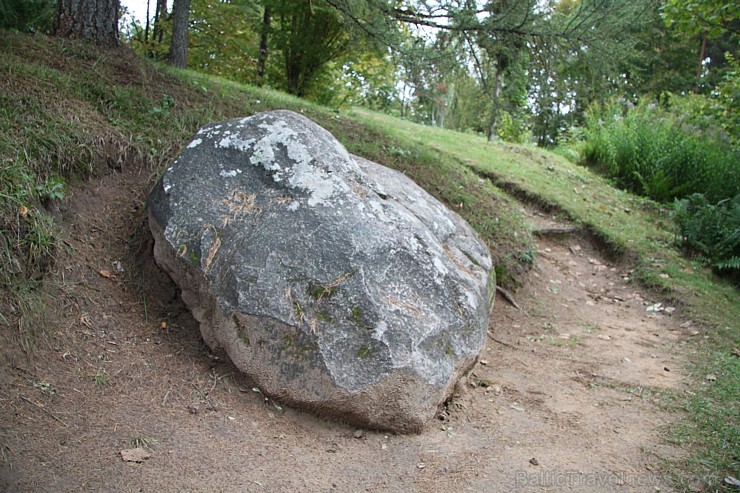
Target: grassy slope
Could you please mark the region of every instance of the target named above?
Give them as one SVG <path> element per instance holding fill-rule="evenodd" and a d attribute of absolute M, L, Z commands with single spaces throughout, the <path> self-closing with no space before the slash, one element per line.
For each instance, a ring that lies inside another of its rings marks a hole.
<path fill-rule="evenodd" d="M 677 436 L 694 444 L 696 462 L 685 467 L 715 483 L 723 473 L 737 473 L 738 413 L 734 406 L 740 378 L 738 358 L 729 355 L 729 348 L 740 345 L 736 321 L 740 319 L 740 299 L 736 290 L 716 280 L 711 274 L 679 256 L 672 247 L 673 231 L 654 205 L 613 189 L 597 176 L 554 155 L 532 147 L 490 144 L 477 137 L 420 126 L 358 109 L 347 117 L 272 91 L 259 90 L 186 72 L 158 67 L 121 52 L 102 52 L 85 44 L 0 32 L 0 136 L 0 227 L 4 246 L 0 264 L 0 289 L 15 290 L 43 272 L 44 260 L 54 249 L 53 233 L 43 209 L 53 202 L 53 176 L 69 181 L 108 172 L 110 168 L 135 165 L 157 173 L 203 123 L 275 108 L 286 108 L 302 112 L 332 132 L 353 152 L 403 171 L 434 195 L 462 214 L 490 245 L 500 279 L 515 286 L 532 260 L 533 244 L 515 204 L 500 188 L 506 189 L 559 209 L 616 251 L 635 257 L 637 278 L 684 305 L 686 316 L 705 324 L 711 337 L 700 351 L 698 375 L 715 374 L 719 379 L 685 404 L 694 418 Z M 23 313 L 22 296 L 15 296 L 12 307 L 0 303 L 0 314 Z M 18 274 L 17 264 L 23 264 L 25 271 Z"/>
<path fill-rule="evenodd" d="M 6 248 L 0 264 L 0 286 L 18 285 L 16 277 L 31 278 L 44 267 L 43 256 L 53 251 L 53 238 L 47 236 L 38 255 L 28 256 L 29 246 L 38 250 L 34 237 L 48 225 L 32 223 L 44 215 L 35 212 L 50 196 L 39 184 L 87 177 L 134 164 L 156 172 L 174 155 L 202 124 L 223 119 L 239 117 L 270 109 L 285 108 L 301 112 L 332 132 L 351 151 L 404 172 L 432 194 L 460 212 L 490 245 L 496 266 L 504 282 L 514 286 L 527 269 L 519 259 L 531 259 L 532 239 L 512 199 L 459 163 L 445 159 L 426 148 L 368 128 L 334 112 L 274 91 L 262 90 L 154 65 L 134 57 L 131 53 L 102 51 L 83 43 L 0 33 L 0 72 L 10 75 L 0 81 L 0 178 L 15 185 L 0 192 L 0 217 Z M 10 264 L 25 263 L 25 275 L 8 275 Z M 25 206 L 31 211 L 26 217 L 18 212 Z"/>

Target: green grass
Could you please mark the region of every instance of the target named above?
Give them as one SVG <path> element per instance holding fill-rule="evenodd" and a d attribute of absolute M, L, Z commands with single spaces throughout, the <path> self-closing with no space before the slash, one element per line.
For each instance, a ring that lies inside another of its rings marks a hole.
<path fill-rule="evenodd" d="M 738 387 L 740 358 L 729 355 L 730 349 L 740 347 L 740 300 L 737 289 L 719 280 L 699 264 L 683 258 L 675 248 L 676 230 L 665 211 L 652 202 L 612 188 L 606 180 L 558 156 L 530 146 L 492 144 L 479 137 L 421 126 L 361 109 L 342 114 L 277 92 L 253 88 L 140 60 L 127 52 L 108 52 L 81 42 L 0 32 L 0 223 L 2 238 L 0 257 L 0 322 L 16 328 L 19 320 L 29 320 L 44 310 L 34 289 L 53 258 L 57 235 L 45 209 L 78 181 L 132 165 L 156 175 L 177 153 L 200 126 L 206 123 L 282 107 L 300 112 L 332 132 L 350 151 L 404 172 L 434 196 L 462 215 L 489 245 L 500 282 L 515 288 L 534 260 L 535 245 L 512 194 L 562 212 L 616 255 L 620 255 L 636 264 L 633 278 L 682 306 L 681 315 L 705 326 L 710 336 L 695 354 L 696 395 L 684 403 L 690 417 L 672 438 L 691 447 L 691 459 L 677 465 L 676 474 L 680 479 L 695 475 L 716 486 L 724 474 L 737 474 Z M 91 378 L 97 385 L 107 385 L 109 376 L 102 368 Z M 36 335 L 28 331 L 18 330 L 30 348 Z M 710 372 L 719 377 L 708 385 L 703 377 Z M 351 319 L 360 320 L 359 308 Z"/>
<path fill-rule="evenodd" d="M 690 491 L 691 486 L 688 475 L 682 473 L 689 470 L 694 476 L 694 483 L 705 485 L 705 491 L 723 491 L 722 481 L 725 475 L 739 476 L 740 470 L 740 458 L 738 454 L 740 441 L 740 418 L 738 408 L 738 383 L 740 379 L 740 365 L 737 356 L 730 352 L 738 347 L 720 343 L 714 344 L 699 353 L 698 360 L 692 369 L 698 378 L 696 395 L 683 401 L 683 407 L 692 419 L 680 423 L 670 430 L 669 439 L 692 451 L 692 455 L 678 463 L 679 469 L 674 473 L 679 484 Z M 728 326 L 724 330 L 729 332 L 734 329 Z"/>

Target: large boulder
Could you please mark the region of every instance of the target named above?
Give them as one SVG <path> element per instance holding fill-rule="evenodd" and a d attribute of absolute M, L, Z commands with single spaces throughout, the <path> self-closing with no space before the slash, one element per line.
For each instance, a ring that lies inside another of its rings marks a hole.
<path fill-rule="evenodd" d="M 182 290 L 182 297 L 198 321 L 205 341 L 212 349 L 223 348 L 239 370 L 245 372 L 264 393 L 285 404 L 373 428 L 404 432 L 419 431 L 451 393 L 457 380 L 473 366 L 485 343 L 494 282 L 488 250 L 468 224 L 402 174 L 351 154 L 328 132 L 301 115 L 287 111 L 276 111 L 204 126 L 163 175 L 148 199 L 149 223 L 155 240 L 154 257 Z"/>

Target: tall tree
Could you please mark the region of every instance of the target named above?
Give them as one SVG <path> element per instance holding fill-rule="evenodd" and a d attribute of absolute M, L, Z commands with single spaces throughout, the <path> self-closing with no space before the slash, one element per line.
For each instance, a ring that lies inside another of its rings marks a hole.
<path fill-rule="evenodd" d="M 113 47 L 119 44 L 118 20 L 119 6 L 119 0 L 58 0 L 57 7 L 57 13 L 54 32 L 59 36 L 80 38 L 92 41 L 103 46 Z"/>
<path fill-rule="evenodd" d="M 211 0 L 192 0 L 189 21 L 188 54 L 188 67 L 206 73 L 224 77 L 243 83 L 256 83 L 259 78 L 257 74 L 260 68 L 258 47 L 263 14 L 257 0 L 232 0 L 215 2 Z"/>
<path fill-rule="evenodd" d="M 156 0 L 156 4 L 154 17 L 153 24 L 153 40 L 158 43 L 162 43 L 162 39 L 164 30 L 162 25 L 167 17 L 167 0 Z"/>
<path fill-rule="evenodd" d="M 183 68 L 187 68 L 188 62 L 188 36 L 189 24 L 190 6 L 191 0 L 174 0 L 173 7 L 173 20 L 172 37 L 168 59 L 168 63 L 177 67 Z"/>
<path fill-rule="evenodd" d="M 347 53 L 350 45 L 350 34 L 337 11 L 320 0 L 273 0 L 268 4 L 272 9 L 273 15 L 279 22 L 272 31 L 276 47 L 281 50 L 284 61 L 286 83 L 285 90 L 300 97 L 305 96 L 312 81 L 327 63 Z"/>
<path fill-rule="evenodd" d="M 665 0 L 662 12 L 667 27 L 685 39 L 692 40 L 697 48 L 698 60 L 695 66 L 695 84 L 694 91 L 699 92 L 706 72 L 712 73 L 712 69 L 716 70 L 728 64 L 724 56 L 726 51 L 737 53 L 737 37 L 740 32 L 740 19 L 737 14 L 738 8 L 737 1 L 719 0 L 688 1 L 682 0 Z M 716 48 L 717 44 L 724 45 L 728 49 Z M 709 84 L 707 89 L 713 88 L 714 84 Z M 715 81 L 720 78 L 716 76 Z"/>
<path fill-rule="evenodd" d="M 260 33 L 260 40 L 258 58 L 256 79 L 258 87 L 262 85 L 264 81 L 265 74 L 268 57 L 269 32 L 271 27 L 271 9 L 269 5 L 265 5 L 263 11 L 263 18 Z"/>

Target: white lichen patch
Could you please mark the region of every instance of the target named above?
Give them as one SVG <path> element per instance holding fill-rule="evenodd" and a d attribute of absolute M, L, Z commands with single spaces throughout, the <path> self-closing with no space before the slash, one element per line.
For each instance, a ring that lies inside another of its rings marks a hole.
<path fill-rule="evenodd" d="M 195 139 L 188 144 L 187 148 L 194 148 L 201 144 L 203 142 L 202 139 L 198 138 L 199 139 Z"/>
<path fill-rule="evenodd" d="M 222 170 L 219 172 L 220 176 L 225 178 L 234 177 L 235 177 L 242 172 L 239 168 L 234 170 L 228 170 L 230 171 Z"/>
<path fill-rule="evenodd" d="M 237 135 L 233 135 L 227 132 L 222 136 L 221 140 L 215 143 L 216 147 L 226 148 L 230 148 L 238 150 L 242 152 L 246 152 L 250 150 L 255 143 L 254 139 L 242 139 Z"/>

